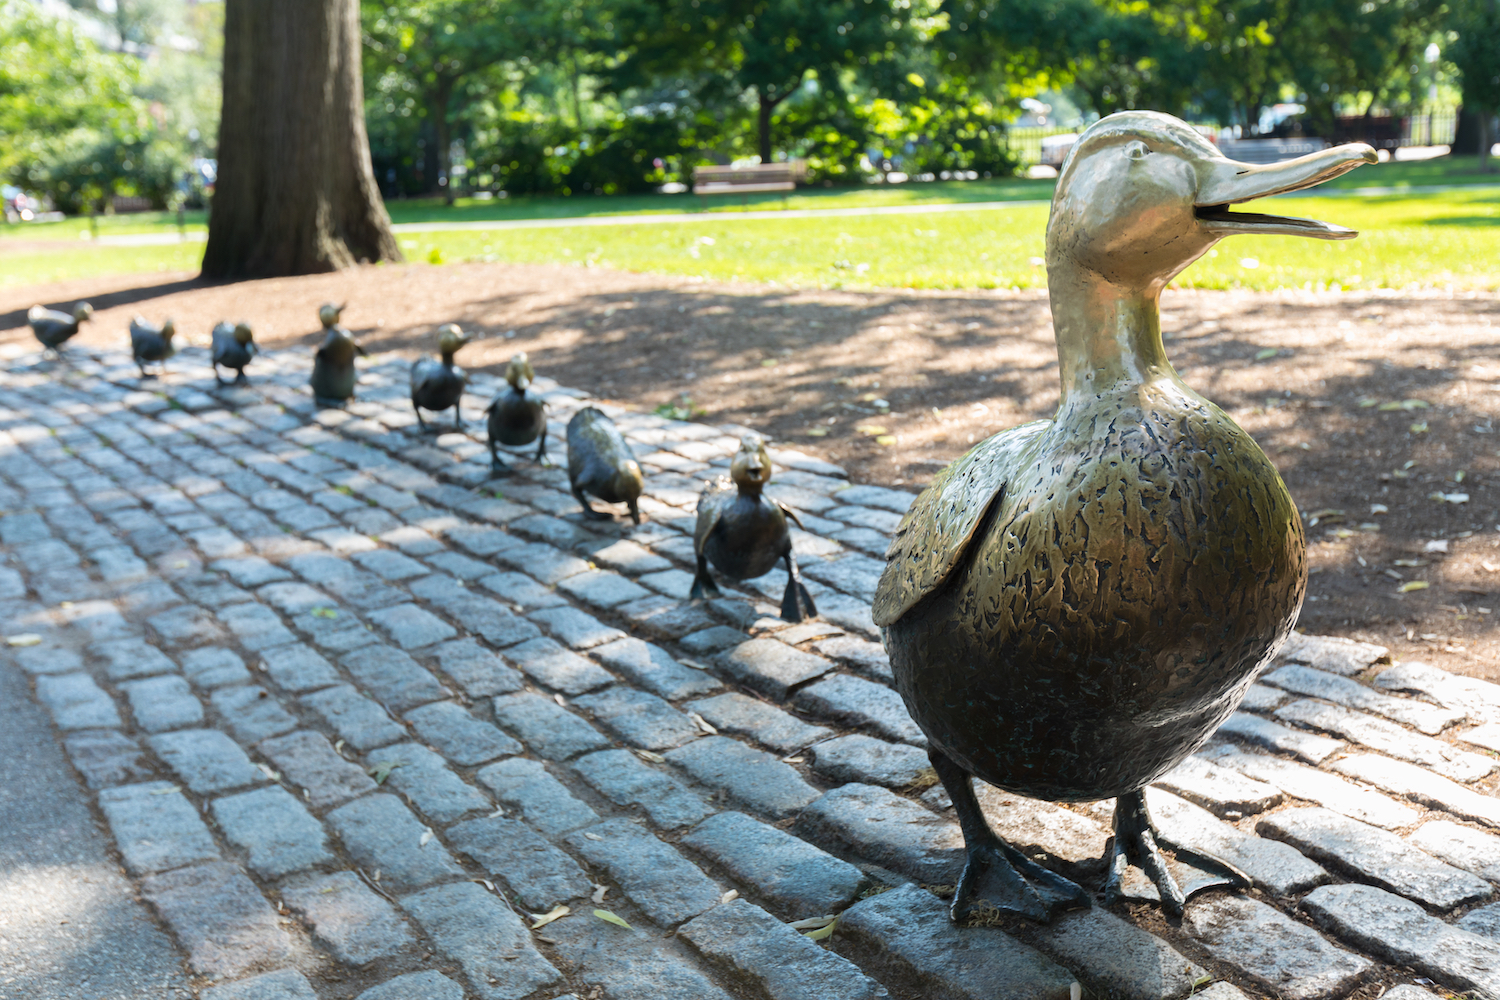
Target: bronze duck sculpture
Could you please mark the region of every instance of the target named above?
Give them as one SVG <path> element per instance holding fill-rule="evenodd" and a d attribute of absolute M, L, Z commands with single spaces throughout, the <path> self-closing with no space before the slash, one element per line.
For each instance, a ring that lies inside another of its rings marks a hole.
<path fill-rule="evenodd" d="M 547 426 L 544 399 L 526 393 L 535 375 L 526 353 L 521 351 L 513 356 L 507 366 L 505 378 L 510 387 L 494 399 L 487 409 L 489 449 L 492 457 L 491 472 L 497 475 L 509 474 L 511 468 L 499 457 L 498 444 L 514 447 L 527 445 L 535 440 L 539 441 L 535 460 L 540 463 L 546 459 Z"/>
<path fill-rule="evenodd" d="M 591 406 L 581 409 L 570 421 L 567 428 L 569 482 L 571 491 L 582 507 L 586 517 L 602 520 L 613 519 L 611 514 L 592 508 L 585 494 L 590 493 L 608 503 L 625 503 L 635 524 L 641 524 L 638 502 L 644 486 L 642 471 L 629 446 L 613 422 L 599 409 Z"/>
<path fill-rule="evenodd" d="M 76 303 L 72 314 L 46 308 L 38 304 L 29 309 L 27 315 L 28 322 L 35 336 L 45 349 L 57 354 L 64 343 L 78 333 L 82 322 L 92 319 L 93 310 L 89 302 Z"/>
<path fill-rule="evenodd" d="M 242 321 L 235 324 L 220 322 L 211 331 L 211 363 L 218 385 L 225 385 L 217 370 L 221 367 L 238 372 L 233 384 L 244 384 L 248 381 L 244 370 L 258 351 L 253 339 L 253 332 L 248 323 Z"/>
<path fill-rule="evenodd" d="M 160 326 L 150 323 L 140 316 L 132 318 L 129 328 L 133 357 L 140 371 L 141 378 L 149 377 L 144 365 L 149 362 L 157 363 L 160 371 L 165 371 L 165 360 L 175 354 L 176 349 L 172 342 L 175 331 L 174 321 L 168 317 Z"/>
<path fill-rule="evenodd" d="M 358 344 L 350 331 L 338 322 L 345 305 L 324 304 L 319 310 L 320 321 L 327 335 L 315 353 L 310 382 L 315 401 L 319 406 L 342 407 L 353 397 L 357 376 L 355 365 L 355 355 L 366 356 L 367 352 Z"/>
<path fill-rule="evenodd" d="M 425 356 L 413 362 L 410 372 L 410 391 L 412 404 L 420 426 L 425 431 L 427 427 L 420 414 L 423 408 L 437 412 L 450 408 L 455 410 L 455 429 L 462 433 L 461 399 L 468 382 L 467 373 L 453 363 L 453 355 L 469 341 L 456 324 L 449 323 L 441 326 L 438 331 L 439 358 Z"/>
<path fill-rule="evenodd" d="M 1170 280 L 1227 235 L 1246 232 L 1349 240 L 1356 232 L 1316 221 L 1232 212 L 1229 205 L 1315 185 L 1377 158 L 1369 145 L 1351 144 L 1263 167 L 1230 161 L 1183 121 L 1153 112 L 1121 112 L 1100 120 L 1082 133 L 1059 176 L 1046 233 L 1049 292 L 1060 364 L 1061 396 L 1056 416 L 995 434 L 944 470 L 916 500 L 894 536 L 872 610 L 891 659 L 897 689 L 930 743 L 930 759 L 954 804 L 968 853 L 950 912 L 961 922 L 979 905 L 1045 922 L 1062 909 L 1089 905 L 1083 889 L 1017 852 L 993 834 L 975 798 L 972 777 L 1018 794 L 1054 801 L 1116 800 L 1105 882 L 1105 903 L 1117 901 L 1128 864 L 1135 861 L 1155 885 L 1166 911 L 1181 914 L 1185 896 L 1157 847 L 1173 845 L 1152 826 L 1142 790 L 1202 745 L 1235 708 L 1258 670 L 1284 641 L 1303 603 L 1307 569 L 1300 517 L 1275 467 L 1245 431 L 1181 380 L 1165 356 L 1159 325 L 1159 295 Z M 1219 876 L 1218 884 L 1245 884 L 1227 864 L 1178 848 L 1177 861 Z"/>
<path fill-rule="evenodd" d="M 691 599 L 721 594 L 708 569 L 709 563 L 730 579 L 743 580 L 761 577 L 782 560 L 789 574 L 780 609 L 782 619 L 794 623 L 817 615 L 816 607 L 798 572 L 787 517 L 803 527 L 795 511 L 763 495 L 763 489 L 772 477 L 772 465 L 764 444 L 758 437 L 746 435 L 732 460 L 730 477 L 721 476 L 706 485 L 698 502 L 694 541 L 697 569 L 690 593 Z"/>

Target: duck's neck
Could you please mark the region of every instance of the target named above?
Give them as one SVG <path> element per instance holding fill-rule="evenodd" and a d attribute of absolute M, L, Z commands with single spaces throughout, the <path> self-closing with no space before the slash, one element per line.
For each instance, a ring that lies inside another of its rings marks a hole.
<path fill-rule="evenodd" d="M 1092 397 L 1111 388 L 1138 385 L 1164 377 L 1177 378 L 1162 345 L 1158 300 L 1165 282 L 1154 282 L 1144 287 L 1114 284 L 1096 273 L 1066 263 L 1049 265 L 1049 295 L 1059 357 L 1062 407 L 1081 397 Z"/>

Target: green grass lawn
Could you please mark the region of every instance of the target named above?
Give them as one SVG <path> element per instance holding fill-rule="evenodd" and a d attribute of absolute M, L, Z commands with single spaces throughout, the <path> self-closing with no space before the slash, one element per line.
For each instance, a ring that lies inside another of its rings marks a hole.
<path fill-rule="evenodd" d="M 1045 272 L 1032 261 L 1042 255 L 1046 205 L 1017 205 L 1010 208 L 908 215 L 798 219 L 739 219 L 734 211 L 684 212 L 680 221 L 586 227 L 408 233 L 399 236 L 408 260 L 455 262 L 476 260 L 609 266 L 637 271 L 803 286 L 948 288 L 1041 287 Z M 1333 183 L 1342 187 L 1416 187 L 1444 183 L 1459 185 L 1443 192 L 1372 196 L 1288 197 L 1266 211 L 1319 218 L 1362 230 L 1359 240 L 1332 243 L 1289 237 L 1232 237 L 1178 278 L 1179 285 L 1206 288 L 1362 288 L 1424 286 L 1500 290 L 1500 187 L 1458 182 L 1498 179 L 1464 172 L 1464 162 L 1445 159 L 1362 168 Z M 194 269 L 201 257 L 202 243 L 152 247 L 100 247 L 79 238 L 84 219 L 41 226 L 0 227 L 0 285 L 18 285 L 109 274 Z M 451 210 L 436 203 L 396 202 L 390 206 L 396 221 L 507 219 L 657 213 L 695 201 L 689 195 L 522 200 L 461 204 Z M 801 191 L 788 204 L 805 208 L 1046 199 L 1051 181 L 1006 180 Z M 101 234 L 170 230 L 176 219 L 162 213 L 101 219 Z M 7 252 L 7 241 L 26 237 L 27 245 Z M 202 216 L 189 214 L 189 228 L 202 229 Z"/>

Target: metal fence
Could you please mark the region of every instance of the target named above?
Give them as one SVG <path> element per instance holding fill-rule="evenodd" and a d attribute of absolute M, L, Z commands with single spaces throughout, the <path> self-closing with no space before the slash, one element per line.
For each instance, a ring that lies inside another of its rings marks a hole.
<path fill-rule="evenodd" d="M 1072 134 L 1082 129 L 1076 128 L 1050 127 L 1029 127 L 1027 128 L 1010 128 L 1007 133 L 1009 150 L 1015 155 L 1022 166 L 1032 166 L 1041 163 L 1042 139 L 1049 136 Z"/>

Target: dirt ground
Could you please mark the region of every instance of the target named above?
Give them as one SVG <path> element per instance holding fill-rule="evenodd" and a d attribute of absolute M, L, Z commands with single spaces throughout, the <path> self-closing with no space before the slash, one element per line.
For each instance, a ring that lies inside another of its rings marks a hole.
<path fill-rule="evenodd" d="M 1043 293 L 796 290 L 562 266 L 465 265 L 370 267 L 334 274 L 208 286 L 185 274 L 96 279 L 0 291 L 0 343 L 33 343 L 23 313 L 36 301 L 65 308 L 84 297 L 97 309 L 81 343 L 122 346 L 131 315 L 173 316 L 192 342 L 204 344 L 215 321 L 248 317 L 264 347 L 316 342 L 316 307 L 324 301 L 349 301 L 344 320 L 369 350 L 429 351 L 437 325 L 454 320 L 477 338 L 458 358 L 468 368 L 499 372 L 513 351 L 527 350 L 538 372 L 621 403 L 649 410 L 665 403 L 704 411 L 701 420 L 752 425 L 780 441 L 846 466 L 855 480 L 917 489 L 973 442 L 1017 423 L 1050 415 L 1057 401 L 1056 363 L 1047 301 Z M 1399 659 L 1420 659 L 1466 674 L 1500 681 L 1500 344 L 1500 296 L 1469 293 L 1312 293 L 1168 292 L 1162 306 L 1168 353 L 1185 380 L 1245 426 L 1278 465 L 1308 524 L 1312 575 L 1301 628 L 1382 643 Z"/>

